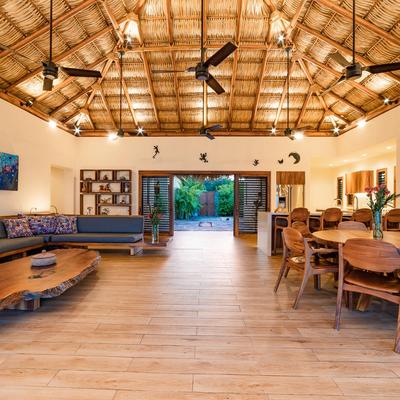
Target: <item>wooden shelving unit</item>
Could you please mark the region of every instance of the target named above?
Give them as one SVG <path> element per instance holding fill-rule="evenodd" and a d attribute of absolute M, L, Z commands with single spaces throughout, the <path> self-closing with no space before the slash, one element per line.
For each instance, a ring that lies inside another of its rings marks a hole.
<path fill-rule="evenodd" d="M 132 215 L 132 170 L 114 169 L 82 169 L 80 172 L 80 213 L 83 215 Z"/>

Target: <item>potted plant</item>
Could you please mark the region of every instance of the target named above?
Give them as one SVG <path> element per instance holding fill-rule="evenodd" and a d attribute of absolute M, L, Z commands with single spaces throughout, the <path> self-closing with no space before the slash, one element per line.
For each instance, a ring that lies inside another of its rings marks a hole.
<path fill-rule="evenodd" d="M 150 221 L 152 228 L 152 244 L 155 244 L 159 242 L 159 227 L 162 216 L 163 216 L 162 211 L 162 205 L 160 193 L 160 185 L 158 181 L 154 189 L 154 201 L 153 205 L 149 205 L 149 212 L 148 217 Z"/>
<path fill-rule="evenodd" d="M 398 195 L 389 191 L 385 184 L 381 184 L 380 186 L 370 187 L 366 188 L 365 190 L 369 199 L 368 205 L 372 212 L 373 216 L 373 239 L 383 239 L 382 220 L 382 211 L 385 206 L 392 206 L 391 204 Z"/>

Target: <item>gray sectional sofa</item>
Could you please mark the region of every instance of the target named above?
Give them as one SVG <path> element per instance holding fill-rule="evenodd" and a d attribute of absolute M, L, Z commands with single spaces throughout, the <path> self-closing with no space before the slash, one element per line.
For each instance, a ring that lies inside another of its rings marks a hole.
<path fill-rule="evenodd" d="M 143 241 L 144 227 L 144 221 L 142 216 L 77 216 L 77 233 L 69 234 L 55 234 L 9 239 L 3 223 L 0 218 L 0 257 L 4 257 L 15 254 L 50 246 L 89 246 L 92 244 L 101 244 L 103 248 L 118 244 L 129 249 L 131 244 Z"/>

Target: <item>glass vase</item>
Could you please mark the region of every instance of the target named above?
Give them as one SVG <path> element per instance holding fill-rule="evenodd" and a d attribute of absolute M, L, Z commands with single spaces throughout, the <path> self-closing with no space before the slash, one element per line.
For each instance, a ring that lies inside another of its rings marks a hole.
<path fill-rule="evenodd" d="M 382 220 L 382 210 L 381 212 L 380 210 L 375 212 L 373 217 L 374 217 L 372 228 L 373 230 L 373 238 L 379 240 L 383 239 Z"/>
<path fill-rule="evenodd" d="M 156 244 L 159 243 L 159 226 L 158 224 L 154 224 L 153 226 L 152 224 L 152 244 Z"/>

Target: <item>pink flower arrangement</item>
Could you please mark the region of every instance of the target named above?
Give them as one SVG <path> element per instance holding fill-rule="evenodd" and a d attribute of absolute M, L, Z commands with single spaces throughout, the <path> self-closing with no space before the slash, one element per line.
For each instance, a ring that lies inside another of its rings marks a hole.
<path fill-rule="evenodd" d="M 400 196 L 390 192 L 385 184 L 381 184 L 381 185 L 373 187 L 368 187 L 364 189 L 366 193 L 369 198 L 368 206 L 372 211 L 374 213 L 381 212 L 383 208 L 393 202 L 395 198 Z"/>

